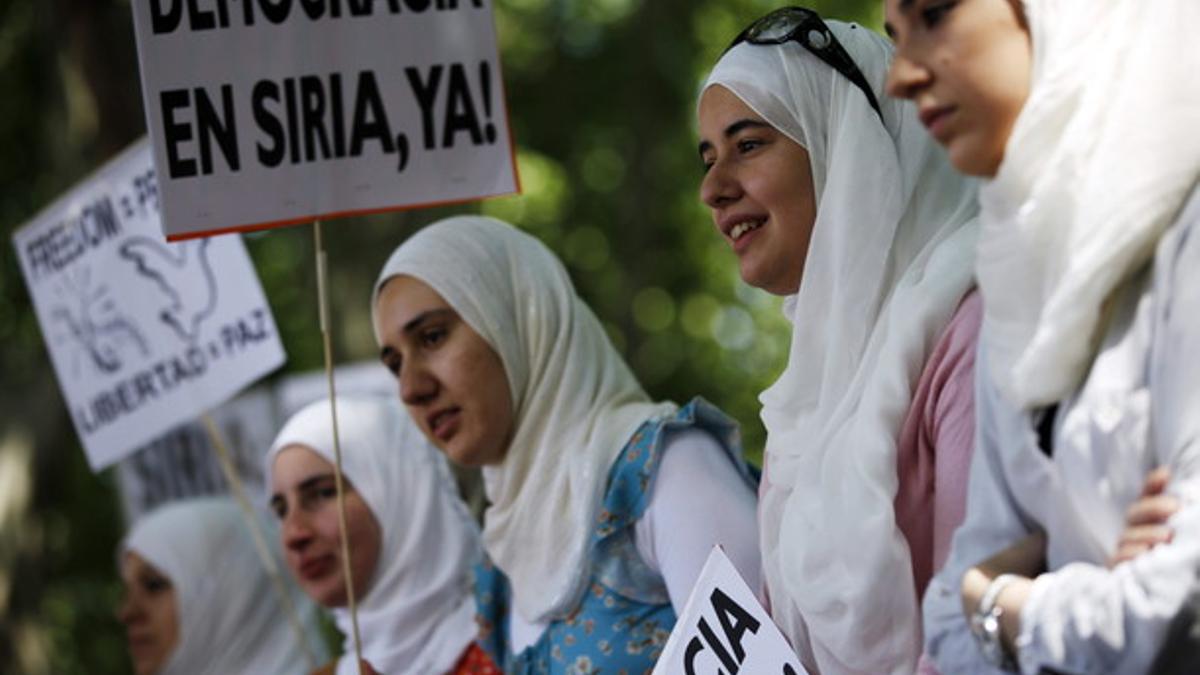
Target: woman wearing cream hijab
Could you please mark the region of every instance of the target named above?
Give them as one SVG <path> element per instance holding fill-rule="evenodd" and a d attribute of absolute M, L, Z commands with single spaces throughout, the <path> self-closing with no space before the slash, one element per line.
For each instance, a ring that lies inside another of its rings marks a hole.
<path fill-rule="evenodd" d="M 230 673 L 261 673 L 265 675 L 296 675 L 310 671 L 316 664 L 308 659 L 325 656 L 314 605 L 290 582 L 284 584 L 306 633 L 303 645 L 290 624 L 285 606 L 258 555 L 244 514 L 231 498 L 215 497 L 173 502 L 138 520 L 121 547 L 120 564 L 126 595 L 117 616 L 126 627 L 134 672 L 138 675 L 226 675 Z"/>
<path fill-rule="evenodd" d="M 945 672 L 986 672 L 997 666 L 1024 672 L 1121 673 L 1161 672 L 1153 662 L 1200 569 L 1200 371 L 1194 350 L 1200 342 L 1200 232 L 1200 131 L 1200 95 L 1194 83 L 1200 60 L 1194 41 L 1200 6 L 1191 0 L 1078 2 L 1073 0 L 978 0 L 944 3 L 887 1 L 887 15 L 899 49 L 890 80 L 890 91 L 914 100 L 957 168 L 988 178 L 982 187 L 978 277 L 985 304 L 978 383 L 979 441 L 971 475 L 968 513 L 945 568 L 933 582 L 924 607 L 929 649 Z M 1125 515 L 1153 467 L 1166 467 L 1165 489 L 1179 507 L 1167 523 L 1174 536 L 1135 556 L 1113 555 L 1126 542 Z"/>
<path fill-rule="evenodd" d="M 462 675 L 493 672 L 473 642 L 477 634 L 469 573 L 481 554 L 478 529 L 468 513 L 444 459 L 418 432 L 398 403 L 383 397 L 341 396 L 338 403 L 338 420 L 346 484 L 346 518 L 363 658 L 379 674 Z M 347 592 L 343 574 L 333 471 L 334 451 L 330 404 L 327 399 L 310 404 L 291 417 L 278 434 L 266 458 L 272 506 L 282 525 L 280 534 L 288 566 L 309 596 L 332 610 L 339 629 L 345 634 L 344 653 L 336 665 L 337 675 L 357 675 Z"/>
<path fill-rule="evenodd" d="M 484 515 L 484 545 L 491 562 L 478 570 L 477 593 L 486 646 L 506 672 L 643 672 L 651 669 L 713 546 L 719 543 L 749 582 L 757 583 L 758 562 L 752 481 L 741 458 L 735 424 L 699 398 L 682 407 L 650 400 L 612 345 L 599 322 L 578 296 L 561 262 L 539 241 L 503 222 L 481 217 L 458 217 L 432 224 L 401 245 L 386 263 L 375 289 L 374 320 L 384 362 L 398 377 L 401 398 L 421 430 L 453 461 L 482 467 L 488 507 Z"/>
<path fill-rule="evenodd" d="M 708 77 L 699 102 L 700 155 L 706 171 L 700 191 L 720 235 L 731 245 L 745 282 L 786 298 L 784 309 L 793 326 L 787 369 L 761 397 L 768 434 L 759 520 L 767 594 L 772 615 L 809 671 L 823 673 L 913 673 L 921 654 L 920 596 L 933 572 L 941 565 L 965 507 L 964 483 L 971 452 L 973 357 L 980 310 L 970 279 L 976 208 L 973 184 L 954 173 L 920 127 L 910 106 L 882 98 L 882 88 L 891 53 L 886 40 L 856 25 L 822 20 L 802 8 L 785 8 L 756 21 L 722 57 Z"/>

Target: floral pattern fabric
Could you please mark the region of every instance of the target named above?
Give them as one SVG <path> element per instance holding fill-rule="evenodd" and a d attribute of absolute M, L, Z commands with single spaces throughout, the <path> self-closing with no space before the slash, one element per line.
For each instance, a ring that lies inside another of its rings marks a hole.
<path fill-rule="evenodd" d="M 735 422 L 704 400 L 697 397 L 670 417 L 646 421 L 630 439 L 610 471 L 605 498 L 597 518 L 590 549 L 591 573 L 589 588 L 569 616 L 551 622 L 538 641 L 518 654 L 511 654 L 507 640 L 511 590 L 504 574 L 486 559 L 475 568 L 475 592 L 481 632 L 479 644 L 506 673 L 517 675 L 585 675 L 595 673 L 626 675 L 651 672 L 677 619 L 661 576 L 643 562 L 635 547 L 633 526 L 644 513 L 666 442 L 676 432 L 695 427 L 710 433 L 723 446 L 749 480 L 758 480 L 742 458 L 739 432 Z"/>

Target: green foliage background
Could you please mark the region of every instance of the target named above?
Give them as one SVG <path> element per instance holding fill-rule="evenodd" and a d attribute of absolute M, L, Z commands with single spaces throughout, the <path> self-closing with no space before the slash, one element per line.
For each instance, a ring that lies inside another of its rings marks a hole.
<path fill-rule="evenodd" d="M 742 26 L 779 3 L 757 0 L 496 0 L 507 99 L 515 132 L 524 195 L 465 207 L 350 219 L 327 224 L 337 362 L 374 358 L 366 299 L 375 274 L 393 247 L 421 225 L 453 212 L 480 212 L 508 219 L 540 237 L 563 258 L 579 288 L 653 397 L 681 401 L 702 394 L 741 421 L 748 453 L 760 458 L 763 438 L 755 398 L 785 364 L 787 328 L 775 299 L 740 284 L 733 257 L 714 232 L 696 193 L 700 176 L 694 128 L 695 95 L 707 69 Z M 0 246 L 0 477 L 0 673 L 128 673 L 122 629 L 112 616 L 119 594 L 112 555 L 124 527 L 112 476 L 91 474 L 67 416 L 11 245 Z M 0 0 L 0 224 L 6 235 L 145 131 L 129 0 Z M 290 357 L 284 373 L 321 368 L 310 228 L 296 227 L 247 237 Z M 880 25 L 877 0 L 810 3 L 826 16 Z"/>

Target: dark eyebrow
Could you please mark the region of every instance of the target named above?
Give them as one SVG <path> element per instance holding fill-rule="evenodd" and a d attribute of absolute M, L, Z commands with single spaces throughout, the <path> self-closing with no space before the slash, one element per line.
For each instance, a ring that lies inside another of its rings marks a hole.
<path fill-rule="evenodd" d="M 771 125 L 761 120 L 750 118 L 743 118 L 728 125 L 723 132 L 724 138 L 730 138 L 744 130 L 750 128 L 769 128 L 774 129 Z M 699 143 L 698 150 L 701 157 L 703 157 L 704 153 L 712 148 L 712 144 L 709 141 L 705 140 Z"/>
<path fill-rule="evenodd" d="M 402 332 L 406 333 L 410 333 L 420 327 L 420 325 L 429 319 L 447 315 L 454 315 L 454 310 L 447 308 L 438 308 L 422 312 L 402 326 Z"/>
<path fill-rule="evenodd" d="M 443 316 L 455 316 L 454 310 L 449 308 L 435 308 L 421 313 L 404 324 L 400 332 L 407 333 L 411 333 L 428 320 Z M 380 352 L 380 360 L 386 362 L 388 357 L 395 353 L 395 350 L 389 346 L 384 346 Z"/>
<path fill-rule="evenodd" d="M 333 473 L 325 473 L 312 476 L 300 482 L 296 487 L 296 491 L 305 491 L 310 489 L 323 480 L 336 478 Z M 272 507 L 287 501 L 282 494 L 277 492 L 271 495 L 269 502 Z"/>
<path fill-rule="evenodd" d="M 337 477 L 330 473 L 318 473 L 317 476 L 311 476 L 303 480 L 299 483 L 296 483 L 295 490 L 299 492 L 303 492 L 312 488 L 323 480 L 331 480 Z M 284 498 L 280 495 L 276 494 L 271 496 L 271 503 L 275 503 L 276 498 Z"/>
<path fill-rule="evenodd" d="M 301 491 L 309 489 L 322 481 L 334 479 L 336 476 L 332 473 L 325 473 L 312 476 L 300 482 L 297 486 L 297 490 Z"/>

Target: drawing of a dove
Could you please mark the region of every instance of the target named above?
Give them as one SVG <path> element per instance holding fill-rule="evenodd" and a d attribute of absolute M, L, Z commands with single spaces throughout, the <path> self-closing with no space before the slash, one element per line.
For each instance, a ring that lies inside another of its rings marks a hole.
<path fill-rule="evenodd" d="M 199 326 L 216 308 L 217 298 L 215 277 L 208 258 L 209 239 L 172 244 L 165 244 L 146 237 L 136 236 L 125 241 L 119 248 L 119 255 L 135 264 L 139 274 L 153 281 L 170 303 L 159 311 L 159 318 L 174 330 L 181 340 L 192 343 L 197 337 Z"/>

